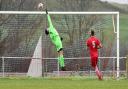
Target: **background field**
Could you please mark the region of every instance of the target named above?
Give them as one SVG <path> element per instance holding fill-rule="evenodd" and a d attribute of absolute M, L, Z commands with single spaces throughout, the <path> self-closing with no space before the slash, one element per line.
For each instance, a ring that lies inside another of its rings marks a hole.
<path fill-rule="evenodd" d="M 4 78 L 2 79 L 1 77 L 0 82 L 0 89 L 128 89 L 128 83 L 127 85 L 128 80 L 125 79 L 119 80 L 106 79 L 102 81 L 96 80 L 98 79 L 82 78 L 36 78 L 38 79 L 30 78 L 18 78 L 20 79 L 14 78 Z"/>

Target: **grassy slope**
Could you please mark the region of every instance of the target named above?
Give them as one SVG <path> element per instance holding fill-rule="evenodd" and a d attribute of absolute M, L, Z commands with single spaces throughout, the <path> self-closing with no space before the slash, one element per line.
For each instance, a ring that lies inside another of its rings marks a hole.
<path fill-rule="evenodd" d="M 128 32 L 128 15 L 124 14 L 120 14 L 120 40 L 123 41 L 127 41 L 128 35 L 127 30 Z"/>
<path fill-rule="evenodd" d="M 112 5 L 119 8 L 128 12 L 128 4 L 123 4 L 113 3 L 109 3 Z"/>
<path fill-rule="evenodd" d="M 128 44 L 127 40 L 128 36 L 127 34 L 128 28 L 128 5 L 126 4 L 122 4 L 112 3 L 108 3 L 108 7 L 111 6 L 112 6 L 119 9 L 120 11 L 120 41 L 123 42 L 127 42 Z M 121 13 L 121 12 L 125 12 L 126 13 Z M 125 11 L 122 11 L 123 10 Z"/>
<path fill-rule="evenodd" d="M 64 79 L 45 79 L 41 78 L 39 79 L 0 79 L 0 89 L 128 89 L 128 83 L 127 85 L 128 80 L 118 80 L 120 81 L 114 80 L 106 80 L 100 81 L 96 79 L 79 79 L 75 78 L 71 79 L 73 78 L 69 79 L 70 78 L 66 79 L 68 78 Z"/>

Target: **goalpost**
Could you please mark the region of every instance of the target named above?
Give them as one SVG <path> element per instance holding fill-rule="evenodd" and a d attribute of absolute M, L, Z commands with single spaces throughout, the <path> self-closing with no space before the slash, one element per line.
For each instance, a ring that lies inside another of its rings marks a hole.
<path fill-rule="evenodd" d="M 117 42 L 116 48 L 117 52 L 116 50 L 116 57 L 110 57 L 113 58 L 117 58 L 116 69 L 116 77 L 119 78 L 120 68 L 119 70 L 120 66 L 119 64 L 120 58 L 120 57 L 119 53 L 120 55 L 119 50 L 120 52 L 119 47 L 119 12 L 60 12 L 62 11 L 59 12 L 49 11 L 49 14 L 54 15 L 115 15 L 116 17 L 116 21 L 117 19 L 116 23 L 116 27 L 114 27 L 114 31 L 116 35 L 116 42 L 117 40 L 116 44 Z M 0 11 L 1 16 L 2 15 L 7 14 L 14 15 L 12 14 L 19 15 L 28 15 L 32 14 L 33 15 L 38 14 L 36 15 L 46 14 L 43 10 L 42 12 L 40 11 Z M 47 59 L 47 58 L 45 58 L 41 57 L 41 54 L 38 58 L 38 56 L 34 56 L 32 57 L 37 57 L 37 59 Z M 30 70 L 35 69 L 33 68 L 34 64 L 32 66 L 30 63 L 31 68 L 32 69 Z M 67 59 L 76 59 L 74 58 L 64 58 Z M 39 35 L 37 39 L 40 39 L 38 38 L 42 35 L 41 34 Z M 39 72 L 39 76 L 41 76 L 41 72 Z M 31 72 L 29 72 L 28 76 L 30 74 L 31 76 Z M 40 53 L 43 53 L 41 51 L 40 49 Z M 35 49 L 38 48 L 38 47 L 35 47 Z M 99 57 L 102 58 L 106 58 L 104 57 Z M 1 58 L 5 58 L 7 57 L 3 57 Z M 42 64 L 41 62 L 40 66 Z M 114 21 L 113 24 L 114 26 Z M 85 58 L 87 57 L 82 57 Z M 51 58 L 48 58 L 48 60 L 49 59 Z M 57 58 L 52 58 L 55 59 Z M 78 59 L 80 58 L 75 58 Z M 40 43 L 39 41 L 38 43 Z M 38 44 L 36 45 L 38 46 Z M 38 49 L 37 51 L 39 51 Z M 37 52 L 33 52 L 35 53 Z M 36 54 L 32 54 L 34 55 Z M 37 70 L 36 68 L 35 70 Z M 39 71 L 41 71 L 40 69 Z M 37 75 L 38 77 L 38 74 Z"/>

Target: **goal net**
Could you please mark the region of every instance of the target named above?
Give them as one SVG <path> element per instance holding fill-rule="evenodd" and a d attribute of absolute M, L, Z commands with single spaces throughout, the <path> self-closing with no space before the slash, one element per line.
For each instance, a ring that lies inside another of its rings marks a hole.
<path fill-rule="evenodd" d="M 89 54 L 86 49 L 86 45 L 85 43 L 86 39 L 90 36 L 89 34 L 92 29 L 96 32 L 96 36 L 100 39 L 102 44 L 103 44 L 103 48 L 99 50 L 99 59 L 98 66 L 105 76 L 119 77 L 119 72 L 123 72 L 125 70 L 125 66 L 122 67 L 122 70 L 119 69 L 119 13 L 117 12 L 49 12 L 50 15 L 54 26 L 56 28 L 63 40 L 64 51 L 65 63 L 67 71 L 65 72 L 59 71 L 59 67 L 57 61 L 57 54 L 56 50 L 54 46 L 51 42 L 49 37 L 45 35 L 44 30 L 47 26 L 47 19 L 45 13 L 46 12 L 12 12 L 8 12 L 4 11 L 6 12 L 0 12 L 1 21 L 0 22 L 0 40 L 1 52 L 0 69 L 1 75 L 7 76 L 12 75 L 18 74 L 22 74 L 30 76 L 54 76 L 59 74 L 60 75 L 66 76 L 66 75 L 93 76 L 95 71 L 91 68 Z"/>
<path fill-rule="evenodd" d="M 46 21 L 44 15 L 39 14 L 35 14 L 27 13 L 28 14 L 17 12 L 13 12 L 9 13 L 8 11 L 1 11 L 0 14 L 0 49 L 1 47 L 0 54 L 1 58 L 0 63 L 0 69 L 1 75 L 9 76 L 13 75 L 26 75 L 27 71 L 29 73 L 28 76 L 30 75 L 35 76 L 42 76 L 42 63 L 40 58 L 40 60 L 36 60 L 29 57 L 41 58 L 42 56 L 42 47 L 41 47 L 43 30 L 44 29 L 46 25 L 45 26 Z M 35 65 L 35 67 L 32 66 Z M 39 51 L 34 51 L 37 50 Z M 23 57 L 25 58 L 22 58 Z"/>

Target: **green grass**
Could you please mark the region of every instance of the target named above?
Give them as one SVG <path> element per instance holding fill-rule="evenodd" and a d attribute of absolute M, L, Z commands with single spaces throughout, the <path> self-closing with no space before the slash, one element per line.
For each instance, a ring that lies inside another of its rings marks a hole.
<path fill-rule="evenodd" d="M 0 89 L 128 89 L 128 80 L 124 79 L 120 80 L 116 80 L 108 79 L 107 81 L 107 79 L 100 81 L 96 79 L 78 78 L 1 78 L 0 81 Z"/>

